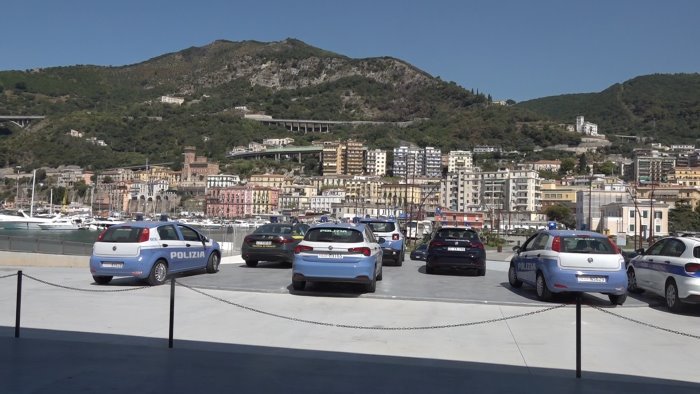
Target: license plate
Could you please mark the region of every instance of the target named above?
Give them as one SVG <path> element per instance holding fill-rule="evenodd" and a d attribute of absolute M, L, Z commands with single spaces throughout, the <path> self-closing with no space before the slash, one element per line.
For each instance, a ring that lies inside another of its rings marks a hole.
<path fill-rule="evenodd" d="M 271 246 L 271 241 L 256 241 L 256 246 Z"/>
<path fill-rule="evenodd" d="M 123 266 L 123 262 L 103 262 L 102 265 L 103 268 L 122 268 Z"/>
<path fill-rule="evenodd" d="M 342 257 L 342 255 L 338 254 L 320 254 L 319 253 L 318 258 L 325 259 L 341 259 Z"/>
<path fill-rule="evenodd" d="M 580 276 L 576 278 L 578 282 L 597 283 L 605 283 L 607 279 L 606 277 L 583 276 Z"/>
<path fill-rule="evenodd" d="M 450 251 L 464 252 L 466 250 L 465 247 L 448 247 L 447 250 Z"/>

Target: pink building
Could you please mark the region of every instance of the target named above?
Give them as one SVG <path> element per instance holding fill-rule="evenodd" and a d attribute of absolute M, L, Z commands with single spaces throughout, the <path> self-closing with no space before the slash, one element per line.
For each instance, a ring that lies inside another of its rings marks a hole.
<path fill-rule="evenodd" d="M 280 189 L 247 185 L 245 186 L 215 187 L 207 189 L 206 194 L 206 214 L 210 217 L 218 217 L 231 219 L 236 218 L 250 217 L 262 214 L 270 214 L 278 209 L 279 193 Z"/>

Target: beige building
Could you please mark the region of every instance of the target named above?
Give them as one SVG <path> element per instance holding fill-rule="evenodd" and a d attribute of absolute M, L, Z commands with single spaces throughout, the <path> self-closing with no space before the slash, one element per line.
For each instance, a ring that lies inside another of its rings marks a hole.
<path fill-rule="evenodd" d="M 254 175 L 251 175 L 248 180 L 248 184 L 263 187 L 282 189 L 286 186 L 292 185 L 293 179 L 280 174 L 258 174 Z"/>
<path fill-rule="evenodd" d="M 344 142 L 336 141 L 332 142 L 326 141 L 322 151 L 322 175 L 360 175 L 364 173 L 366 147 L 361 142 L 350 140 Z"/>
<path fill-rule="evenodd" d="M 637 203 L 632 202 L 622 203 L 614 203 L 606 205 L 601 208 L 601 224 L 599 232 L 610 235 L 619 235 L 623 234 L 629 236 L 641 235 L 642 239 L 647 239 L 652 236 L 665 236 L 669 235 L 668 228 L 668 222 L 669 208 L 668 204 L 658 202 L 651 200 L 637 200 Z"/>

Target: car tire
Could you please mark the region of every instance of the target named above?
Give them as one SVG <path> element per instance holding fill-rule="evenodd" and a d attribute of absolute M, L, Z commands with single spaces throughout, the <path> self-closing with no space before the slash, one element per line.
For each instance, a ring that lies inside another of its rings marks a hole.
<path fill-rule="evenodd" d="M 518 279 L 517 276 L 517 272 L 514 265 L 512 264 L 511 264 L 508 271 L 508 280 L 511 287 L 516 288 L 520 288 L 523 284 L 523 282 Z"/>
<path fill-rule="evenodd" d="M 249 267 L 256 267 L 258 263 L 258 261 L 256 260 L 245 260 L 246 265 Z"/>
<path fill-rule="evenodd" d="M 379 272 L 376 278 L 377 281 L 381 281 L 383 278 L 383 265 L 381 264 L 380 263 Z"/>
<path fill-rule="evenodd" d="M 113 276 L 93 276 L 94 282 L 100 285 L 105 285 L 109 283 L 112 280 Z"/>
<path fill-rule="evenodd" d="M 166 281 L 168 273 L 168 269 L 167 265 L 164 260 L 158 260 L 153 266 L 147 279 L 148 284 L 152 286 L 162 285 Z"/>
<path fill-rule="evenodd" d="M 377 279 L 375 276 L 370 282 L 365 285 L 365 289 L 367 293 L 373 293 L 376 291 Z"/>
<path fill-rule="evenodd" d="M 214 273 L 218 272 L 219 268 L 220 260 L 219 255 L 216 253 L 212 253 L 209 257 L 206 267 L 206 272 L 211 274 Z"/>
<path fill-rule="evenodd" d="M 623 305 L 626 300 L 627 296 L 626 292 L 625 294 L 618 295 L 610 294 L 608 296 L 610 301 L 613 306 L 622 305 Z"/>
<path fill-rule="evenodd" d="M 435 270 L 431 265 L 430 267 L 427 263 L 426 265 L 426 273 L 429 274 L 435 274 Z"/>
<path fill-rule="evenodd" d="M 405 250 L 402 249 L 400 252 L 399 257 L 398 255 L 396 265 L 398 266 L 402 266 L 405 258 Z"/>
<path fill-rule="evenodd" d="M 293 280 L 292 283 L 293 289 L 297 291 L 303 291 L 306 285 L 306 281 L 297 281 Z"/>
<path fill-rule="evenodd" d="M 636 274 L 633 267 L 629 267 L 627 271 L 628 284 L 627 288 L 629 293 L 637 294 L 643 292 L 643 289 L 642 289 L 637 286 Z"/>
<path fill-rule="evenodd" d="M 669 279 L 666 284 L 665 289 L 665 293 L 666 304 L 669 310 L 675 313 L 680 313 L 685 308 L 681 301 L 678 295 L 678 289 L 676 284 L 673 279 Z"/>
<path fill-rule="evenodd" d="M 548 289 L 544 275 L 538 271 L 536 279 L 536 291 L 538 299 L 542 301 L 550 301 L 552 298 L 552 292 Z"/>

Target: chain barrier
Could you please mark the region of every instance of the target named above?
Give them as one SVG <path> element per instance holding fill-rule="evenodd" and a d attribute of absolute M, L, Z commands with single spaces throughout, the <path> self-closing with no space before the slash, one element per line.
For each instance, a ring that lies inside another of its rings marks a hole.
<path fill-rule="evenodd" d="M 651 328 L 669 333 L 687 337 L 695 339 L 700 339 L 700 336 L 662 327 L 652 324 L 648 323 L 618 314 L 605 309 L 598 306 L 590 305 L 593 308 L 597 310 L 618 318 L 625 320 L 644 326 Z"/>
<path fill-rule="evenodd" d="M 146 289 L 152 286 L 144 286 L 131 288 L 106 290 L 88 289 L 72 287 L 58 284 L 39 279 L 23 272 L 23 276 L 43 284 L 59 288 L 83 292 L 104 293 L 110 293 L 125 292 Z"/>
<path fill-rule="evenodd" d="M 474 326 L 479 325 L 504 321 L 538 314 L 568 306 L 566 304 L 562 304 L 538 310 L 510 316 L 479 321 L 439 325 L 404 327 L 394 327 L 368 326 L 322 322 L 292 317 L 265 311 L 240 304 L 209 294 L 196 288 L 176 281 L 177 285 L 184 287 L 194 292 L 214 300 L 227 304 L 252 312 L 268 316 L 291 321 L 329 327 L 369 330 L 388 331 L 398 331 L 421 330 L 438 329 L 462 327 Z"/>
<path fill-rule="evenodd" d="M 8 278 L 10 277 L 17 276 L 17 274 L 15 273 L 11 273 L 13 274 L 3 275 L 5 276 L 0 276 L 0 279 Z"/>

